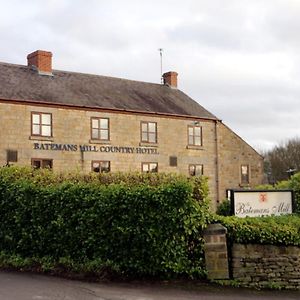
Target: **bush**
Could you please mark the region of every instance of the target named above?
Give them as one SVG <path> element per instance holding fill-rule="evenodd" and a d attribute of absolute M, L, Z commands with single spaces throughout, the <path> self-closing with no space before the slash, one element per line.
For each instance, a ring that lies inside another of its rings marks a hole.
<path fill-rule="evenodd" d="M 230 216 L 232 214 L 231 209 L 231 201 L 227 199 L 224 199 L 221 203 L 217 208 L 216 214 L 218 215 L 225 216 Z"/>
<path fill-rule="evenodd" d="M 215 221 L 219 222 L 227 228 L 228 232 L 228 236 L 230 243 L 255 244 L 287 245 L 300 246 L 300 217 L 296 215 L 286 215 L 282 216 L 271 216 L 256 218 L 249 217 L 243 218 L 233 217 L 235 216 L 227 217 L 217 216 Z"/>
<path fill-rule="evenodd" d="M 290 189 L 292 189 L 294 191 L 296 211 L 294 211 L 298 214 L 300 214 L 300 173 L 298 173 L 291 177 L 291 178 L 288 185 Z"/>
<path fill-rule="evenodd" d="M 0 168 L 0 210 L 1 214 L 0 239 L 1 251 L 14 257 L 33 258 L 42 262 L 43 268 L 48 269 L 56 262 L 67 260 L 77 265 L 83 262 L 86 266 L 96 261 L 99 267 L 108 266 L 120 273 L 140 275 L 151 275 L 166 276 L 166 274 L 182 274 L 202 276 L 204 272 L 203 259 L 203 240 L 199 237 L 201 231 L 210 220 L 207 181 L 204 177 L 189 179 L 182 176 L 159 174 L 131 174 L 69 175 L 55 174 L 47 170 L 36 171 L 26 168 L 6 168 Z"/>

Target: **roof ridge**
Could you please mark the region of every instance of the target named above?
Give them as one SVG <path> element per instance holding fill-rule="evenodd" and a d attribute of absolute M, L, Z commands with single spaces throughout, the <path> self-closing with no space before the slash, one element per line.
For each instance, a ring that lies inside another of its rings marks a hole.
<path fill-rule="evenodd" d="M 89 73 L 73 71 L 69 71 L 58 69 L 53 69 L 53 74 L 58 73 L 75 74 L 88 76 L 95 77 L 100 77 L 114 80 L 118 80 L 125 81 L 141 83 L 154 85 L 157 86 L 166 86 L 162 84 L 161 83 L 157 83 L 145 81 L 136 80 L 134 79 L 130 79 L 119 77 L 110 76 L 106 75 L 102 75 L 93 73 Z M 0 61 L 1 66 L 2 65 L 14 67 L 19 67 L 31 69 L 26 65 L 18 64 L 3 62 Z"/>

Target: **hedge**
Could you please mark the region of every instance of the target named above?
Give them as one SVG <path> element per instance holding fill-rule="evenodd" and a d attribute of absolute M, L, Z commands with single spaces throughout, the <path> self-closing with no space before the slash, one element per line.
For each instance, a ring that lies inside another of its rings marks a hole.
<path fill-rule="evenodd" d="M 108 266 L 113 270 L 123 274 L 166 276 L 172 274 L 185 274 L 191 276 L 201 276 L 205 274 L 203 260 L 203 241 L 199 234 L 210 220 L 207 179 L 203 177 L 192 179 L 174 175 L 129 174 L 87 175 L 70 175 L 55 174 L 47 170 L 38 171 L 26 168 L 4 167 L 0 169 L 0 248 L 2 257 L 19 257 L 30 260 L 58 262 L 66 261 L 75 265 L 86 264 L 98 268 Z"/>
<path fill-rule="evenodd" d="M 228 232 L 228 238 L 230 243 L 255 244 L 288 245 L 300 246 L 300 216 L 294 215 L 284 215 L 280 216 L 270 216 L 253 218 L 253 217 L 240 218 L 233 216 L 228 217 L 220 216 L 215 216 L 215 222 L 219 222 L 227 228 Z"/>

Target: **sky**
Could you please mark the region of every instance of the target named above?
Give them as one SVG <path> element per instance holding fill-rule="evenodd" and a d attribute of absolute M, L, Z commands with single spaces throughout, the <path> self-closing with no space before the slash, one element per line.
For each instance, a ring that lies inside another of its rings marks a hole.
<path fill-rule="evenodd" d="M 160 83 L 160 57 L 158 49 L 163 48 L 163 72 L 172 71 L 178 72 L 178 88 L 187 94 L 215 115 L 258 151 L 265 151 L 290 139 L 299 137 L 300 113 L 300 0 L 150 0 L 25 0 L 0 0 L 0 61 L 27 65 L 26 55 L 38 49 L 53 52 L 53 69 L 96 74 L 149 82 Z"/>

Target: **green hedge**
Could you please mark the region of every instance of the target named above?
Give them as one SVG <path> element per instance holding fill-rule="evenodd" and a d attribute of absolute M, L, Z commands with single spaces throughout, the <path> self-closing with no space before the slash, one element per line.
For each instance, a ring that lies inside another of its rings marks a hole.
<path fill-rule="evenodd" d="M 181 176 L 169 175 L 130 174 L 86 175 L 67 175 L 55 174 L 50 171 L 36 171 L 26 168 L 0 167 L 0 250 L 7 255 L 40 260 L 58 261 L 71 261 L 75 264 L 97 262 L 97 267 L 108 266 L 121 273 L 151 275 L 183 274 L 200 276 L 204 274 L 203 257 L 203 240 L 198 235 L 210 220 L 207 182 L 206 178 L 189 179 Z"/>
<path fill-rule="evenodd" d="M 246 243 L 259 244 L 284 245 L 289 245 L 300 246 L 300 217 L 296 215 L 285 215 L 283 216 L 272 216 L 256 218 L 248 217 L 245 218 L 216 216 L 215 218 L 215 222 L 219 222 L 225 226 L 228 230 L 229 243 L 237 243 L 248 244 Z"/>

